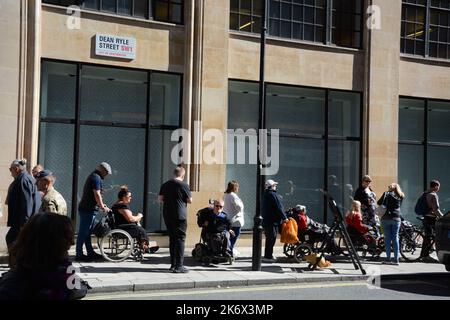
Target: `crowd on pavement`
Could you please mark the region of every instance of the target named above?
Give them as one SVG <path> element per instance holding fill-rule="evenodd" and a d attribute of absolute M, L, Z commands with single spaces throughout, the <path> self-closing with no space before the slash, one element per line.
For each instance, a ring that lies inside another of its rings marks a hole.
<path fill-rule="evenodd" d="M 83 296 L 83 292 L 66 288 L 67 274 L 64 270 L 71 266 L 67 252 L 74 241 L 74 231 L 70 220 L 67 216 L 67 204 L 63 197 L 55 188 L 56 176 L 41 165 L 35 166 L 28 174 L 26 159 L 17 159 L 12 162 L 9 169 L 14 180 L 9 186 L 6 202 L 8 206 L 8 231 L 6 238 L 10 260 L 10 271 L 0 279 L 0 299 L 21 297 L 66 299 Z M 102 161 L 87 178 L 78 207 L 78 224 L 75 261 L 85 262 L 99 260 L 103 256 L 95 252 L 91 242 L 91 235 L 96 216 L 99 211 L 114 215 L 116 223 L 137 240 L 143 252 L 155 253 L 159 247 L 150 247 L 147 232 L 140 224 L 143 213 L 133 213 L 130 207 L 132 192 L 126 185 L 122 186 L 115 202 L 110 209 L 102 198 L 103 180 L 112 173 L 111 165 Z M 392 183 L 377 201 L 376 196 L 371 187 L 372 178 L 366 174 L 351 199 L 351 209 L 347 211 L 345 219 L 348 226 L 365 238 L 371 229 L 375 238 L 380 236 L 380 220 L 386 243 L 386 263 L 395 265 L 399 263 L 399 231 L 402 218 L 401 205 L 405 196 L 398 183 Z M 205 235 L 204 240 L 220 255 L 231 257 L 236 253 L 236 244 L 244 224 L 244 204 L 239 195 L 239 183 L 233 180 L 228 183 L 223 199 L 215 199 L 210 207 L 204 209 L 198 223 Z M 168 231 L 171 266 L 168 271 L 175 273 L 186 273 L 190 270 L 184 266 L 184 257 L 187 222 L 187 205 L 194 201 L 188 184 L 184 182 L 185 169 L 178 165 L 173 171 L 173 178 L 163 183 L 159 191 L 158 200 L 163 205 L 163 218 Z M 273 249 L 283 224 L 289 221 L 283 204 L 283 200 L 277 192 L 278 182 L 270 179 L 265 182 L 265 190 L 262 201 L 262 223 L 266 240 L 263 262 L 274 262 Z M 429 189 L 422 194 L 416 207 L 422 205 L 423 224 L 425 238 L 421 254 L 422 259 L 429 259 L 432 229 L 437 219 L 441 217 L 438 194 L 441 184 L 433 179 Z M 328 226 L 317 223 L 306 215 L 306 205 L 297 205 L 299 229 L 321 228 L 326 231 Z M 12 288 L 21 288 L 12 296 Z"/>

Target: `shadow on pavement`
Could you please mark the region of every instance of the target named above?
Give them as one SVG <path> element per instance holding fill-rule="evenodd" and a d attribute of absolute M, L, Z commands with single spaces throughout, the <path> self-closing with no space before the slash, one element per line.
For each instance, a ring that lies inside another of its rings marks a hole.
<path fill-rule="evenodd" d="M 428 274 L 418 275 L 414 278 L 410 277 L 398 277 L 397 279 L 390 277 L 381 277 L 381 288 L 396 291 L 408 293 L 432 296 L 439 296 L 450 297 L 450 274 L 440 273 L 430 273 Z"/>

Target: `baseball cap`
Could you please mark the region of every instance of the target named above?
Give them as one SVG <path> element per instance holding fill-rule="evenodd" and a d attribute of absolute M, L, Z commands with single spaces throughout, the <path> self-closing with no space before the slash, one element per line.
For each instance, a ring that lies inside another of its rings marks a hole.
<path fill-rule="evenodd" d="M 275 180 L 270 179 L 268 180 L 267 180 L 265 184 L 266 188 L 273 187 L 271 186 L 278 185 L 278 182 L 273 181 Z"/>
<path fill-rule="evenodd" d="M 104 162 L 103 162 L 99 164 L 101 165 L 100 166 L 104 168 L 107 172 L 108 174 L 112 174 L 112 170 L 110 165 L 108 163 Z"/>
<path fill-rule="evenodd" d="M 306 210 L 306 207 L 302 205 L 296 205 L 295 207 L 296 211 L 297 211 L 301 212 Z"/>
<path fill-rule="evenodd" d="M 45 178 L 49 176 L 51 176 L 54 174 L 49 170 L 46 169 L 41 171 L 36 175 L 36 179 L 40 179 Z"/>

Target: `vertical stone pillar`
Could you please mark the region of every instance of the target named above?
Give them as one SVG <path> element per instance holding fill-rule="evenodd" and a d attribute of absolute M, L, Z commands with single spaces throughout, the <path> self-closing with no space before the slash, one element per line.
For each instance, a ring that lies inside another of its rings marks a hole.
<path fill-rule="evenodd" d="M 368 57 L 366 61 L 366 128 L 365 135 L 366 145 L 364 157 L 365 161 L 365 172 L 371 175 L 374 181 L 375 192 L 379 195 L 385 190 L 388 184 L 397 180 L 398 144 L 398 121 L 399 85 L 400 36 L 401 10 L 401 1 L 381 0 L 373 0 L 368 3 L 380 8 L 381 29 L 373 29 L 369 31 Z"/>
<path fill-rule="evenodd" d="M 228 49 L 229 27 L 229 0 L 200 0 L 196 1 L 195 26 L 194 73 L 199 75 L 194 77 L 193 86 L 193 101 L 192 121 L 202 121 L 202 133 L 209 129 L 216 129 L 222 132 L 224 147 L 226 143 L 226 136 L 228 101 Z M 195 213 L 199 209 L 208 206 L 208 198 L 216 198 L 223 195 L 226 170 L 226 153 L 224 148 L 221 164 L 206 164 L 203 158 L 200 164 L 192 166 L 193 170 L 192 175 L 196 191 L 194 203 L 191 207 L 188 225 L 188 237 L 193 237 L 198 239 L 188 239 L 188 243 L 198 241 L 199 229 L 196 223 Z M 200 142 L 203 151 L 199 154 L 196 149 L 191 152 L 193 160 L 199 160 L 198 155 L 202 156 L 212 142 Z M 201 137 L 192 131 L 193 146 Z"/>

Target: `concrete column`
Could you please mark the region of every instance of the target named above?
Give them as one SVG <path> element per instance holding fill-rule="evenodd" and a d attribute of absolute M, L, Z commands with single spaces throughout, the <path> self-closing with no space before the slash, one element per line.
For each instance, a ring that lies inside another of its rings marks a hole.
<path fill-rule="evenodd" d="M 371 0 L 371 4 L 379 7 L 381 11 L 381 29 L 373 29 L 369 31 L 368 58 L 366 64 L 366 78 L 367 112 L 366 133 L 365 168 L 364 172 L 372 176 L 375 192 L 379 195 L 384 191 L 389 183 L 397 181 L 398 143 L 398 120 L 399 86 L 400 37 L 401 7 L 401 1 L 381 0 Z"/>

